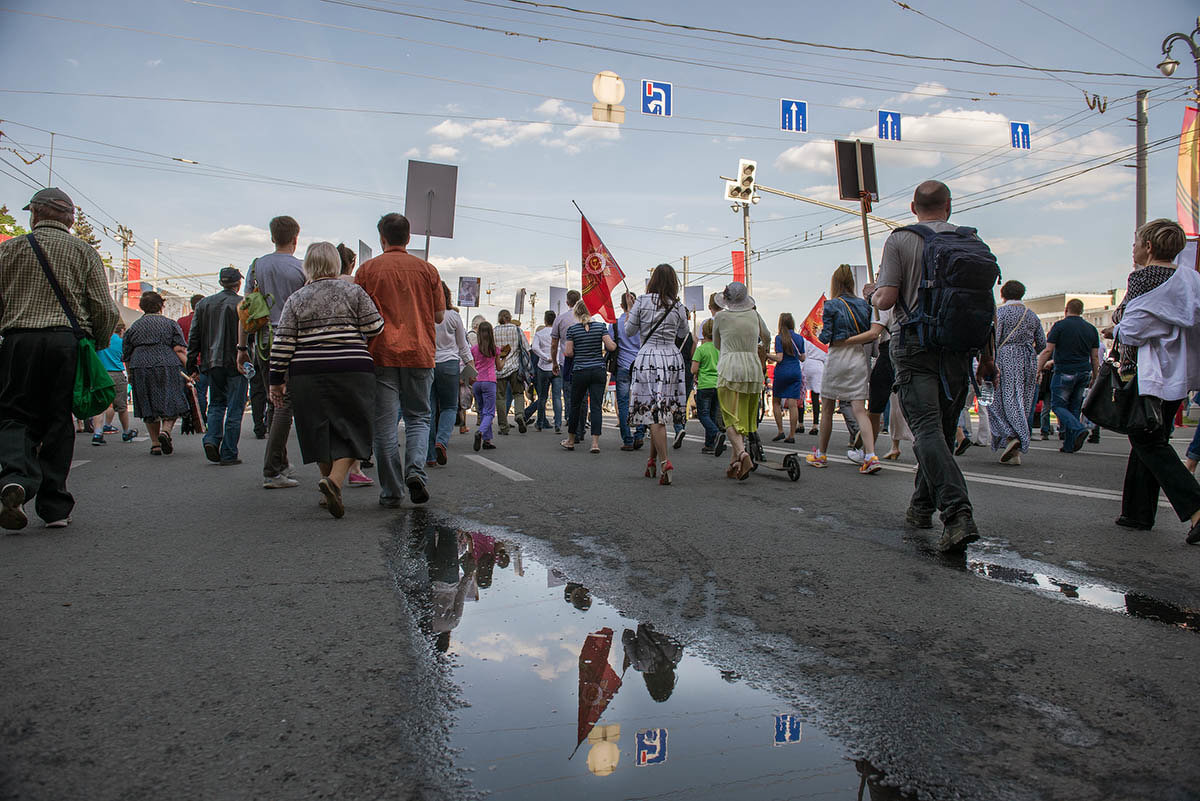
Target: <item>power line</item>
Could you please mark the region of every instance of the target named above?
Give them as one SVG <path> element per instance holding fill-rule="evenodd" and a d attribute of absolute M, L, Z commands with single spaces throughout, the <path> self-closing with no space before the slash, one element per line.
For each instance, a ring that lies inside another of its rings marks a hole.
<path fill-rule="evenodd" d="M 1064 26 L 1081 35 L 1093 42 L 1119 55 L 1140 67 L 1145 67 L 1140 62 L 1128 55 L 1128 53 L 1122 50 L 1112 46 L 1061 18 L 1035 5 L 1027 0 L 1018 0 L 1016 1 L 1035 11 L 1058 22 Z"/>

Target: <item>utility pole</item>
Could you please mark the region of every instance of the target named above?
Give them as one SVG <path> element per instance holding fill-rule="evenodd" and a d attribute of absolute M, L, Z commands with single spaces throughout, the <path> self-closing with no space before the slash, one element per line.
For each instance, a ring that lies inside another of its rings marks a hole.
<path fill-rule="evenodd" d="M 569 290 L 570 289 L 569 276 L 570 267 L 569 266 L 569 260 L 564 260 L 564 287 Z"/>
<path fill-rule="evenodd" d="M 159 266 L 159 238 L 154 238 L 153 265 L 153 271 L 152 286 L 154 291 L 158 292 Z"/>
<path fill-rule="evenodd" d="M 50 144 L 48 164 L 48 179 L 47 188 L 53 184 L 53 164 L 54 142 L 55 136 L 54 132 L 50 132 Z"/>
<path fill-rule="evenodd" d="M 1138 90 L 1136 94 L 1136 189 L 1135 216 L 1136 228 L 1140 228 L 1147 221 L 1147 160 L 1148 90 Z"/>
<path fill-rule="evenodd" d="M 749 214 L 749 204 L 744 204 L 742 209 L 743 215 L 743 224 L 744 234 L 743 238 L 744 248 L 744 260 L 746 285 L 748 294 L 752 294 L 751 261 L 750 219 Z"/>
<path fill-rule="evenodd" d="M 129 259 L 128 255 L 129 249 L 134 243 L 133 233 L 131 229 L 123 225 L 118 224 L 117 229 L 117 237 L 122 245 L 122 265 L 120 278 L 121 282 L 115 292 L 115 298 L 120 306 L 122 291 L 127 293 L 128 285 Z"/>

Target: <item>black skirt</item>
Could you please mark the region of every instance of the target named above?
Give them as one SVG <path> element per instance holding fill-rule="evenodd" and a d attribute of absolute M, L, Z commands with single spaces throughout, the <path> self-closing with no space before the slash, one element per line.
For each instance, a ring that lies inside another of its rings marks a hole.
<path fill-rule="evenodd" d="M 341 458 L 368 459 L 372 449 L 376 378 L 373 372 L 333 372 L 288 376 L 288 392 L 293 406 L 294 424 L 304 463 L 328 463 Z"/>

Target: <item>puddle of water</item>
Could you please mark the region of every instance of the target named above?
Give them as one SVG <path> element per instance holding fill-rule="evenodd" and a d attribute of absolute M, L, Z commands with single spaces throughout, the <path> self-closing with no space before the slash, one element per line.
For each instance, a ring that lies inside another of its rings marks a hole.
<path fill-rule="evenodd" d="M 852 798 L 897 801 L 910 798 L 883 784 L 884 779 L 868 762 L 848 758 L 843 747 L 780 697 L 747 685 L 737 672 L 709 665 L 689 651 L 686 632 L 659 631 L 651 621 L 630 619 L 567 576 L 524 555 L 517 544 L 478 530 L 443 525 L 424 514 L 414 515 L 403 546 L 410 563 L 399 579 L 433 648 L 448 654 L 452 678 L 461 688 L 463 708 L 457 711 L 450 742 L 477 788 L 498 799 L 623 798 Z"/>

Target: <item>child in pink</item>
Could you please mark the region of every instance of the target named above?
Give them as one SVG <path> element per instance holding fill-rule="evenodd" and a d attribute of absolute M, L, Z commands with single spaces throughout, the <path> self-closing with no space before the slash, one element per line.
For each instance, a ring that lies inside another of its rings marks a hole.
<path fill-rule="evenodd" d="M 485 321 L 480 323 L 477 332 L 477 342 L 471 349 L 477 374 L 472 386 L 472 391 L 480 412 L 479 426 L 475 435 L 473 447 L 477 452 L 481 449 L 494 449 L 492 427 L 496 411 L 496 372 L 503 365 L 504 357 L 496 350 L 493 329 L 490 323 Z"/>

